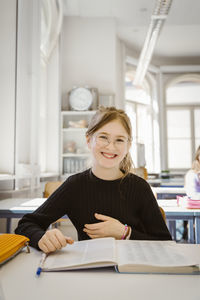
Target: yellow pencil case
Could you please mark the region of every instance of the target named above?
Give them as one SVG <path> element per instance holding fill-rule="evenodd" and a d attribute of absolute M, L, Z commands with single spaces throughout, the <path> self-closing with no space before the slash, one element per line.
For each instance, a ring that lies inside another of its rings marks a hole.
<path fill-rule="evenodd" d="M 15 234 L 1 234 L 0 237 L 0 265 L 1 265 L 7 261 L 12 258 L 16 255 L 25 247 L 27 247 L 27 252 L 31 252 L 30 251 L 28 246 L 29 238 L 26 237 L 21 235 Z"/>

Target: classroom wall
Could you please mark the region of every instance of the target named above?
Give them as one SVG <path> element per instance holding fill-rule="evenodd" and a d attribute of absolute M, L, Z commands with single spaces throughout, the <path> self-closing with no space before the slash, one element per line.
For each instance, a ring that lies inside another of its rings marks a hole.
<path fill-rule="evenodd" d="M 91 18 L 69 17 L 65 17 L 63 22 L 62 41 L 62 49 L 61 53 L 62 65 L 62 91 L 63 99 L 66 99 L 67 92 L 71 90 L 75 86 L 86 86 L 99 88 L 98 89 L 100 93 L 109 94 L 115 94 L 116 102 L 118 106 L 123 106 L 123 100 L 121 96 L 123 87 L 123 82 L 119 83 L 116 74 L 116 70 L 122 72 L 122 55 L 120 54 L 122 45 L 117 39 L 116 32 L 116 25 L 114 19 L 108 18 Z"/>
<path fill-rule="evenodd" d="M 60 101 L 60 91 L 65 96 L 74 85 L 97 87 L 100 93 L 107 94 L 115 94 L 115 105 L 123 108 L 124 101 L 123 68 L 124 57 L 123 44 L 116 35 L 116 25 L 114 19 L 108 18 L 64 18 L 61 44 L 61 53 L 58 45 L 54 50 L 49 60 L 45 70 L 41 71 L 40 60 L 40 6 L 39 1 L 28 1 L 24 0 L 14 1 L 9 0 L 0 2 L 1 8 L 0 12 L 2 16 L 0 29 L 2 46 L 1 67 L 0 73 L 1 79 L 1 102 L 4 101 L 0 111 L 0 136 L 2 143 L 0 151 L 0 172 L 14 173 L 20 176 L 33 174 L 37 168 L 44 172 L 58 173 L 59 169 Z M 20 179 L 17 183 L 17 189 L 23 185 Z M 46 98 L 42 103 L 41 98 Z"/>
<path fill-rule="evenodd" d="M 115 71 L 115 103 L 116 107 L 123 108 L 125 108 L 125 100 L 124 102 L 125 96 L 125 77 L 126 67 L 125 62 L 126 58 L 125 47 L 124 43 L 116 36 L 116 52 Z"/>

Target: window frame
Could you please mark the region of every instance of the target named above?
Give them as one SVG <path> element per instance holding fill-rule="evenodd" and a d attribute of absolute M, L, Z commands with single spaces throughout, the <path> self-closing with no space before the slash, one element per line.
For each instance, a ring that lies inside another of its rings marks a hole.
<path fill-rule="evenodd" d="M 180 76 L 174 79 L 166 86 L 165 91 L 165 99 L 164 104 L 165 110 L 164 108 L 165 113 L 166 127 L 166 148 L 168 149 L 168 133 L 167 114 L 168 110 L 189 110 L 190 114 L 190 120 L 191 140 L 191 151 L 192 155 L 191 159 L 191 163 L 192 165 L 193 158 L 193 154 L 194 154 L 196 150 L 195 141 L 195 121 L 194 112 L 196 109 L 200 109 L 200 104 L 189 104 L 191 103 L 185 104 L 178 104 L 176 103 L 175 105 L 171 104 L 167 104 L 167 88 L 176 83 L 183 80 L 185 78 L 186 78 L 191 81 L 195 80 L 194 79 L 188 75 L 183 75 L 185 76 Z M 167 169 L 173 172 L 185 172 L 189 169 L 183 168 L 169 168 L 169 159 L 168 152 L 167 150 L 167 154 L 165 158 Z M 200 83 L 200 74 L 199 76 L 199 85 Z M 178 82 L 178 78 L 180 79 Z"/>

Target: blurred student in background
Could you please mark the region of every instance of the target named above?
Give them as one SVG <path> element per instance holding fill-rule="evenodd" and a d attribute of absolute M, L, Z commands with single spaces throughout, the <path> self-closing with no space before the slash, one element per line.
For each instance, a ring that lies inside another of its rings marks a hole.
<path fill-rule="evenodd" d="M 192 164 L 192 166 L 190 170 L 186 173 L 185 178 L 185 187 L 187 196 L 195 200 L 200 200 L 200 147 L 199 145 L 195 154 L 195 158 Z"/>

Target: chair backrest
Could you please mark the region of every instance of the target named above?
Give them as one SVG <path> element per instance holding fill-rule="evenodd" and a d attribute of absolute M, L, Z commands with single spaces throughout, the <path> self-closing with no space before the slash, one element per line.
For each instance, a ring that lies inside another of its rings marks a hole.
<path fill-rule="evenodd" d="M 61 181 L 49 181 L 51 182 L 47 182 L 45 185 L 45 189 L 43 195 L 44 198 L 48 198 L 63 182 Z"/>
<path fill-rule="evenodd" d="M 143 179 L 147 180 L 148 176 L 147 169 L 144 167 L 139 167 L 137 168 L 131 168 L 130 172 L 137 175 L 138 176 L 143 178 Z"/>
<path fill-rule="evenodd" d="M 166 215 L 164 209 L 161 207 L 159 207 L 160 210 L 163 218 L 166 223 Z"/>
<path fill-rule="evenodd" d="M 166 215 L 164 209 L 161 207 L 159 207 L 160 211 L 165 222 L 166 222 Z M 151 187 L 153 193 L 156 199 L 157 199 L 157 194 L 154 189 L 155 188 Z"/>

